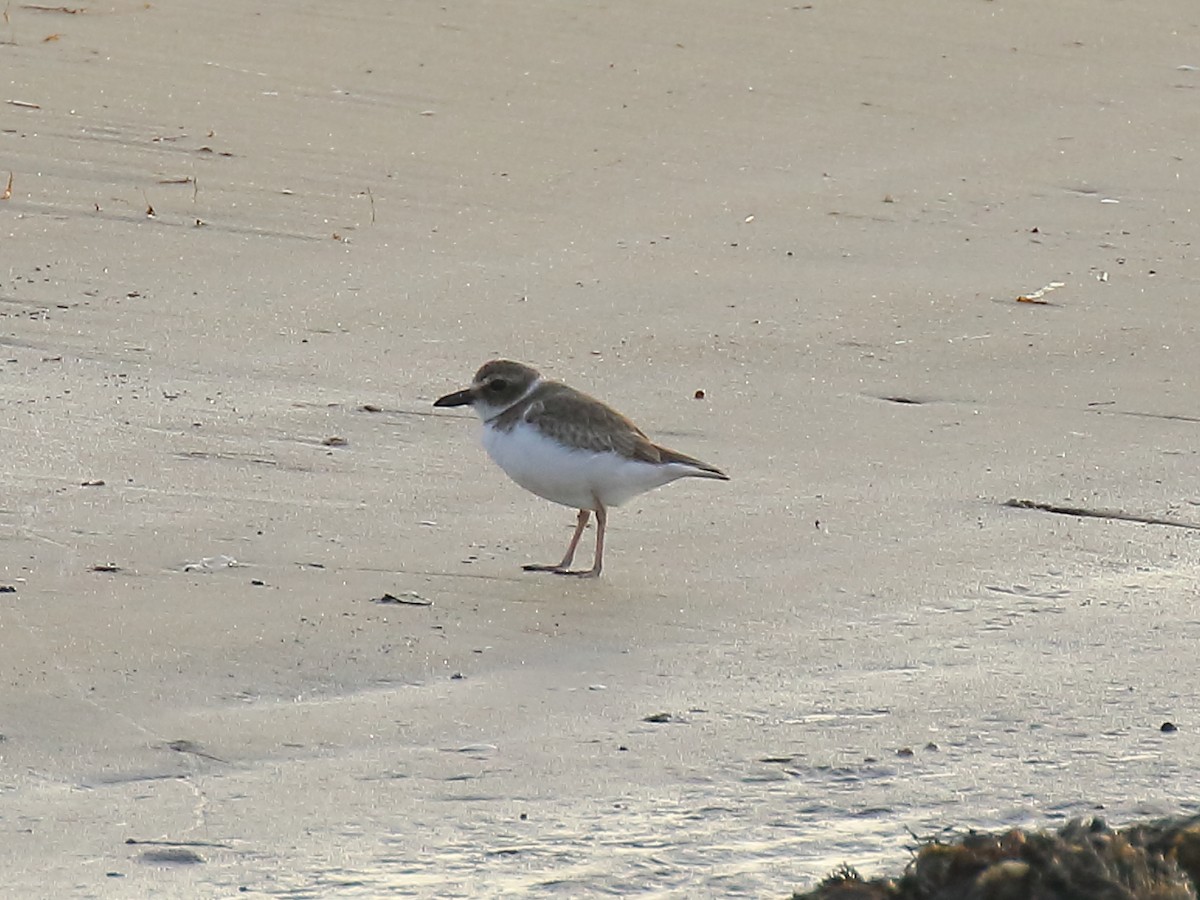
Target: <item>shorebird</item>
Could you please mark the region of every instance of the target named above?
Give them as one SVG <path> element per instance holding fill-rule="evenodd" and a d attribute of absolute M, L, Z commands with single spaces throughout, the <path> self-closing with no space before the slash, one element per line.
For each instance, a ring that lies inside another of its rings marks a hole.
<path fill-rule="evenodd" d="M 471 406 L 483 421 L 483 444 L 491 459 L 520 486 L 545 499 L 578 510 L 574 532 L 561 562 L 548 565 L 524 565 L 525 570 L 595 578 L 601 574 L 608 509 L 647 491 L 684 477 L 730 480 L 727 475 L 715 466 L 652 442 L 633 422 L 601 401 L 561 383 L 545 379 L 531 366 L 508 360 L 493 360 L 480 367 L 469 387 L 436 399 L 434 407 Z M 574 570 L 570 568 L 582 535 L 593 512 L 597 520 L 594 562 L 590 569 Z"/>

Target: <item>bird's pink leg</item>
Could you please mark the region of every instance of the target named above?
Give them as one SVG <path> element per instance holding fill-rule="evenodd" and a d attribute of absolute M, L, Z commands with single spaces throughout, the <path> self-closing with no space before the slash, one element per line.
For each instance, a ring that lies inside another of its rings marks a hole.
<path fill-rule="evenodd" d="M 597 530 L 594 562 L 592 568 L 587 570 L 567 570 L 565 566 L 557 571 L 561 574 L 570 575 L 585 578 L 599 578 L 602 568 L 607 512 L 603 504 L 597 500 L 596 515 Z"/>
<path fill-rule="evenodd" d="M 523 569 L 527 571 L 533 571 L 561 573 L 566 573 L 574 558 L 578 544 L 589 520 L 591 511 L 582 509 L 578 511 L 576 527 L 564 557 L 558 565 L 534 564 L 523 565 Z M 598 522 L 601 520 L 598 512 Z"/>

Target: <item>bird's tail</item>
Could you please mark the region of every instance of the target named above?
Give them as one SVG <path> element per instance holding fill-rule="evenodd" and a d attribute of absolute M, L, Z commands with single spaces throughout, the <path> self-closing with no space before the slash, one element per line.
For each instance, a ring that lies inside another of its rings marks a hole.
<path fill-rule="evenodd" d="M 685 474 L 689 477 L 697 477 L 721 480 L 730 480 L 729 476 L 716 467 L 688 455 L 657 445 L 661 462 L 665 464 L 676 464 L 688 467 L 689 471 Z"/>

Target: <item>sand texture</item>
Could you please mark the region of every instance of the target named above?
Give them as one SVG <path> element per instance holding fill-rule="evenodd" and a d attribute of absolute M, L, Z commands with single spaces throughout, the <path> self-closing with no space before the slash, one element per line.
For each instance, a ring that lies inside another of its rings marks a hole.
<path fill-rule="evenodd" d="M 727 3 L 700 0 L 488 3 L 120 2 L 85 7 L 9 4 L 0 23 L 0 629 L 0 895 L 17 897 L 786 896 L 850 860 L 867 876 L 893 866 L 908 838 L 953 824 L 996 831 L 1102 813 L 1110 823 L 1200 812 L 1200 456 L 1200 8 L 1193 0 Z M 562 555 L 575 515 L 520 490 L 486 459 L 469 413 L 431 407 L 493 356 L 517 358 L 617 406 L 657 440 L 725 469 L 731 483 L 687 480 L 645 495 L 611 513 L 604 578 L 589 583 L 520 571 Z"/>

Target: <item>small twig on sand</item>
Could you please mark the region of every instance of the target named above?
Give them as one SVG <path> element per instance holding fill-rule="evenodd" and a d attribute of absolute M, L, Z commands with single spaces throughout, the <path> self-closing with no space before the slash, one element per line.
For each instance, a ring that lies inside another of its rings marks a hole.
<path fill-rule="evenodd" d="M 1123 521 L 1180 528 L 1192 530 L 1200 530 L 1200 524 L 1173 519 L 1143 515 L 1116 510 L 1112 510 L 1065 506 L 1029 500 L 1012 498 L 1004 503 L 1005 507 L 1036 510 L 1062 515 Z"/>

